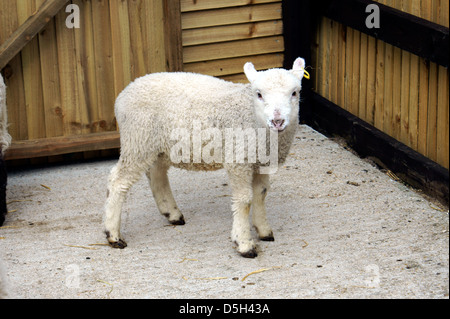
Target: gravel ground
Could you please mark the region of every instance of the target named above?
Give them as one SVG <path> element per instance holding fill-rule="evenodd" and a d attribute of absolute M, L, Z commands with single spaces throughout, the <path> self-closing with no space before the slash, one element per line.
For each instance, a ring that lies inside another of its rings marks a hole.
<path fill-rule="evenodd" d="M 145 177 L 134 185 L 129 194 L 122 217 L 122 233 L 129 246 L 124 251 L 107 247 L 102 224 L 102 210 L 106 195 L 106 182 L 109 171 L 116 161 L 107 160 L 9 172 L 7 223 L 0 230 L 0 257 L 3 261 L 12 296 L 18 298 L 340 298 L 449 298 L 449 211 L 392 178 L 368 162 L 357 157 L 341 145 L 306 126 L 300 126 L 287 163 L 272 179 L 272 189 L 267 197 L 268 217 L 274 231 L 275 242 L 257 242 L 259 256 L 255 259 L 244 259 L 236 252 L 230 239 L 231 228 L 230 191 L 225 171 L 209 172 L 190 172 L 171 169 L 170 178 L 175 198 L 186 219 L 185 226 L 170 226 L 158 212 Z"/>

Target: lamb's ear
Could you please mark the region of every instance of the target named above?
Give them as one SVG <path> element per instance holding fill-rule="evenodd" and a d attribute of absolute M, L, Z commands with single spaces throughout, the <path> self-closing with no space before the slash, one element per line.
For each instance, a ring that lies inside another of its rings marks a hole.
<path fill-rule="evenodd" d="M 257 72 L 254 66 L 251 62 L 247 62 L 244 66 L 244 72 L 247 78 L 251 83 L 256 79 L 257 73 Z"/>
<path fill-rule="evenodd" d="M 302 80 L 304 75 L 305 61 L 304 59 L 299 57 L 294 62 L 293 67 L 291 71 L 299 80 Z"/>

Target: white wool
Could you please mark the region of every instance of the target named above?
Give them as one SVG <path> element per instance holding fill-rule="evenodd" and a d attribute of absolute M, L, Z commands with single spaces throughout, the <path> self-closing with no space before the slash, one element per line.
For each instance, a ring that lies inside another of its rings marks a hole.
<path fill-rule="evenodd" d="M 232 238 L 238 245 L 238 251 L 245 257 L 256 257 L 255 246 L 250 234 L 249 213 L 251 204 L 254 208 L 252 219 L 260 237 L 269 240 L 273 240 L 272 231 L 266 220 L 264 202 L 269 183 L 267 175 L 261 175 L 261 161 L 250 161 L 250 143 L 256 144 L 257 134 L 249 135 L 247 144 L 243 145 L 237 143 L 248 151 L 244 162 L 234 162 L 224 161 L 226 149 L 220 161 L 208 162 L 202 158 L 196 162 L 195 147 L 206 147 L 206 142 L 195 143 L 195 133 L 210 129 L 225 141 L 228 129 L 261 130 L 267 134 L 263 144 L 270 147 L 274 134 L 278 140 L 275 157 L 278 164 L 282 164 L 286 159 L 297 127 L 299 108 L 299 97 L 304 65 L 304 60 L 300 58 L 294 62 L 293 70 L 273 69 L 257 73 L 252 63 L 245 64 L 244 71 L 251 84 L 236 84 L 205 75 L 179 72 L 150 74 L 137 79 L 126 87 L 117 98 L 115 105 L 115 112 L 120 131 L 121 155 L 118 163 L 111 171 L 108 188 L 108 197 L 105 208 L 105 230 L 108 240 L 113 247 L 124 248 L 126 244 L 120 234 L 120 219 L 122 203 L 129 188 L 145 172 L 147 176 L 156 202 L 161 214 L 165 215 L 172 224 L 184 224 L 184 218 L 174 200 L 167 177 L 167 170 L 172 166 L 193 170 L 212 170 L 223 168 L 227 170 L 233 192 L 232 197 L 233 225 Z M 187 156 L 188 161 L 174 162 L 171 153 L 178 142 L 175 132 L 190 132 L 187 138 L 191 152 Z"/>

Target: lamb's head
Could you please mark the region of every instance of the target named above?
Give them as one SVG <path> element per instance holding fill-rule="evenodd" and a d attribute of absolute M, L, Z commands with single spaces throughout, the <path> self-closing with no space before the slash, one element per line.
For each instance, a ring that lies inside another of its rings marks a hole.
<path fill-rule="evenodd" d="M 258 120 L 269 128 L 280 133 L 286 130 L 291 123 L 295 124 L 298 122 L 299 102 L 301 87 L 301 81 L 304 75 L 305 60 L 301 58 L 297 58 L 294 63 L 292 70 L 278 69 L 271 69 L 264 71 L 256 71 L 254 65 L 249 62 L 245 64 L 244 71 L 251 84 L 254 96 L 254 102 L 255 110 Z"/>

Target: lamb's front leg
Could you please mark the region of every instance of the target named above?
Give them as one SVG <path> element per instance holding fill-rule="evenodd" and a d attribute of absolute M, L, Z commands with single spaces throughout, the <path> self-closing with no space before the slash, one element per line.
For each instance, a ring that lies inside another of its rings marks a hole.
<path fill-rule="evenodd" d="M 271 228 L 267 221 L 266 215 L 265 200 L 268 191 L 270 187 L 269 179 L 269 175 L 264 175 L 255 173 L 253 179 L 253 189 L 252 212 L 252 220 L 253 224 L 257 231 L 260 239 L 264 241 L 274 241 L 273 233 Z"/>
<path fill-rule="evenodd" d="M 243 257 L 250 258 L 255 258 L 257 255 L 255 245 L 251 235 L 251 227 L 249 219 L 249 216 L 252 199 L 252 177 L 253 173 L 249 171 L 234 170 L 228 173 L 232 190 L 232 212 L 233 214 L 232 239 L 237 245 L 237 250 Z"/>

